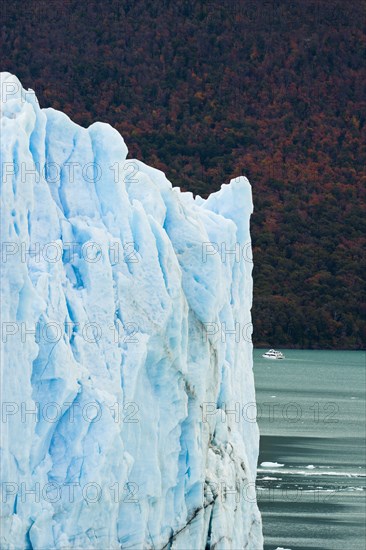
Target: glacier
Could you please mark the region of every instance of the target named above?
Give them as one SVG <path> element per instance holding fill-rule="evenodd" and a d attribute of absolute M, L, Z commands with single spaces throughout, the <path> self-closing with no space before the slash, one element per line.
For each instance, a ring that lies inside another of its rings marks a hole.
<path fill-rule="evenodd" d="M 252 269 L 249 224 L 253 207 L 250 184 L 244 176 L 235 179 L 205 200 L 173 187 L 162 172 L 136 160 L 127 159 L 128 150 L 120 134 L 106 123 L 93 123 L 87 130 L 72 122 L 66 115 L 51 108 L 41 109 L 33 90 L 25 90 L 14 75 L 1 72 L 1 385 L 2 413 L 0 450 L 2 499 L 0 542 L 2 549 L 228 549 L 260 550 L 263 546 L 261 519 L 255 496 L 255 486 L 259 439 L 256 420 L 251 337 Z"/>

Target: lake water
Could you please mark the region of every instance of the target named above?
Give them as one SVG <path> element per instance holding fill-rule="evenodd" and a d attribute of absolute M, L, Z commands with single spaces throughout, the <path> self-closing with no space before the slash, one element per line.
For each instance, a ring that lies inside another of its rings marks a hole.
<path fill-rule="evenodd" d="M 254 364 L 258 409 L 258 419 L 261 437 L 257 484 L 257 499 L 262 515 L 266 550 L 272 550 L 278 547 L 294 550 L 352 550 L 365 549 L 366 498 L 365 483 L 366 450 L 365 445 L 366 387 L 365 352 L 329 351 L 283 350 L 287 359 L 281 361 L 272 361 L 262 358 L 263 350 L 256 349 L 254 353 Z M 262 466 L 262 462 L 282 464 Z"/>

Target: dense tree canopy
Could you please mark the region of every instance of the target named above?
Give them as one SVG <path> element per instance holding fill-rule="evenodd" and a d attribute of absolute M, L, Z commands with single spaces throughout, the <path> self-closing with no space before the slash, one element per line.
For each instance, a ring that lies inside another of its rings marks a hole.
<path fill-rule="evenodd" d="M 205 196 L 239 173 L 248 176 L 253 186 L 255 212 L 251 221 L 254 250 L 254 344 L 305 347 L 361 348 L 366 332 L 362 304 L 365 234 L 365 217 L 362 213 L 365 185 L 365 4 L 363 0 L 152 0 L 87 0 L 14 0 L 2 3 L 1 39 L 2 69 L 16 73 L 24 85 L 35 90 L 43 107 L 50 106 L 64 111 L 75 121 L 86 126 L 97 120 L 109 122 L 124 136 L 131 155 L 165 171 L 172 184 Z"/>

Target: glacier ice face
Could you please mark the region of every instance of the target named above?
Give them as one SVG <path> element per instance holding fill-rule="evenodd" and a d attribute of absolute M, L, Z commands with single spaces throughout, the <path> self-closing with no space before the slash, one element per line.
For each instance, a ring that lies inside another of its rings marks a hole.
<path fill-rule="evenodd" d="M 24 90 L 15 76 L 1 73 L 1 213 L 2 421 L 1 454 L 2 478 L 1 548 L 8 549 L 116 548 L 185 550 L 209 548 L 258 550 L 262 547 L 261 520 L 254 493 L 259 433 L 253 415 L 255 398 L 252 368 L 251 320 L 250 313 L 252 294 L 249 223 L 252 210 L 251 188 L 246 178 L 238 178 L 205 200 L 173 188 L 163 173 L 135 160 L 126 160 L 127 148 L 121 136 L 107 124 L 96 123 L 85 130 L 54 109 L 41 109 L 33 92 Z"/>

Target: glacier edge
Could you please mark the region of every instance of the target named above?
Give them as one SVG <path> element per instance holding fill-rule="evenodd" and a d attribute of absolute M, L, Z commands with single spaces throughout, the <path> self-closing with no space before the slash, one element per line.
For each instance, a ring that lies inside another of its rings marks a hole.
<path fill-rule="evenodd" d="M 104 548 L 191 550 L 208 548 L 260 550 L 263 546 L 261 520 L 255 497 L 255 486 L 259 434 L 250 409 L 255 403 L 251 335 L 252 271 L 249 223 L 253 207 L 249 182 L 245 177 L 236 178 L 205 200 L 173 188 L 163 173 L 137 160 L 127 160 L 127 147 L 118 132 L 103 122 L 82 129 L 61 112 L 40 108 L 34 92 L 24 90 L 16 76 L 1 72 L 1 303 L 2 333 L 1 392 L 3 411 L 1 438 L 2 502 L 0 542 L 4 550 L 38 549 Z"/>

